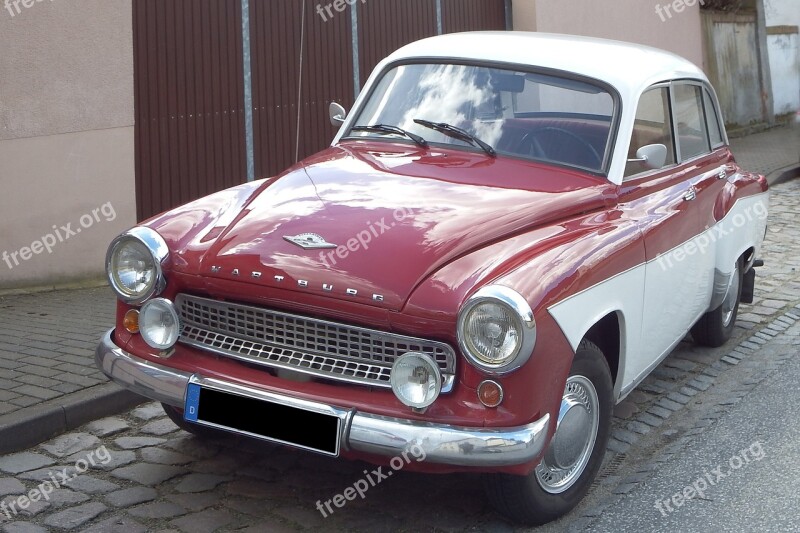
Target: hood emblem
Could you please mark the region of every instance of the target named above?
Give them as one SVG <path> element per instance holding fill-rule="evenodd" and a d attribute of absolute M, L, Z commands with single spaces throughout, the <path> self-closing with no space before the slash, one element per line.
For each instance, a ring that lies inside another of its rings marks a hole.
<path fill-rule="evenodd" d="M 284 236 L 283 239 L 304 249 L 331 249 L 339 247 L 335 244 L 329 243 L 321 236 L 315 233 L 304 233 L 294 236 Z"/>

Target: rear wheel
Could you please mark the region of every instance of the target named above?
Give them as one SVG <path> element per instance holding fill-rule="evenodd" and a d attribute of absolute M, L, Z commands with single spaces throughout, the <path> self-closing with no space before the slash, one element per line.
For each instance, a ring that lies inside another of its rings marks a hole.
<path fill-rule="evenodd" d="M 563 394 L 557 421 L 557 428 L 539 465 L 527 476 L 496 474 L 486 476 L 485 485 L 487 496 L 496 509 L 516 522 L 529 525 L 540 525 L 560 517 L 575 507 L 587 492 L 601 465 L 608 439 L 613 401 L 613 386 L 607 361 L 599 348 L 589 341 L 583 341 L 578 348 Z"/>
<path fill-rule="evenodd" d="M 741 296 L 743 275 L 742 276 L 741 262 L 737 261 L 723 301 L 717 308 L 704 314 L 691 330 L 692 336 L 696 343 L 703 346 L 716 347 L 724 345 L 730 338 L 733 332 Z"/>
<path fill-rule="evenodd" d="M 215 439 L 224 438 L 227 434 L 222 431 L 189 422 L 184 419 L 184 411 L 168 404 L 162 403 L 162 408 L 170 419 L 181 429 L 203 439 Z"/>

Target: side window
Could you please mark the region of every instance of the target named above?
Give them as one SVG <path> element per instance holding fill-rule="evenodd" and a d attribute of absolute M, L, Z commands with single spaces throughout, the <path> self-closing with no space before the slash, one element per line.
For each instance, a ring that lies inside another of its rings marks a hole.
<path fill-rule="evenodd" d="M 637 110 L 632 137 L 628 152 L 628 159 L 636 158 L 636 152 L 642 147 L 654 144 L 664 144 L 667 148 L 667 154 L 666 165 L 671 165 L 675 163 L 675 156 L 672 129 L 670 118 L 670 104 L 668 87 L 650 89 L 645 92 L 640 99 Z M 625 171 L 625 177 L 633 175 L 649 170 L 646 166 L 638 162 L 628 162 Z"/>
<path fill-rule="evenodd" d="M 678 142 L 681 162 L 711 151 L 705 117 L 703 110 L 703 90 L 699 85 L 683 84 L 674 85 L 674 111 Z"/>
<path fill-rule="evenodd" d="M 712 99 L 707 89 L 703 90 L 704 105 L 706 113 L 706 120 L 712 148 L 716 148 L 724 144 L 722 133 L 720 129 L 720 122 Z"/>

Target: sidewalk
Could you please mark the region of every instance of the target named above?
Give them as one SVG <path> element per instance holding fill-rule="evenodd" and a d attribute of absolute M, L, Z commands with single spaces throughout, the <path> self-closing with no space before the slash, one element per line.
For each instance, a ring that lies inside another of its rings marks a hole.
<path fill-rule="evenodd" d="M 117 413 L 143 400 L 110 383 L 96 368 L 94 362 L 94 349 L 101 336 L 114 322 L 114 297 L 109 288 L 94 288 L 0 297 L 0 455 L 26 448 L 95 419 Z M 781 178 L 787 169 L 800 165 L 800 124 L 793 127 L 784 127 L 732 140 L 731 144 L 738 161 L 745 169 L 769 175 L 772 181 Z"/>
<path fill-rule="evenodd" d="M 5 297 L 0 297 L 0 454 L 32 445 L 106 414 L 138 403 L 138 398 L 110 383 L 94 364 L 94 350 L 102 334 L 113 325 L 115 314 L 115 297 L 108 287 L 57 291 Z"/>
<path fill-rule="evenodd" d="M 800 160 L 800 123 L 789 126 L 779 127 L 756 134 L 739 138 L 731 139 L 731 148 L 738 162 L 744 169 L 762 174 L 770 177 L 770 183 L 774 183 L 783 172 L 797 167 Z"/>

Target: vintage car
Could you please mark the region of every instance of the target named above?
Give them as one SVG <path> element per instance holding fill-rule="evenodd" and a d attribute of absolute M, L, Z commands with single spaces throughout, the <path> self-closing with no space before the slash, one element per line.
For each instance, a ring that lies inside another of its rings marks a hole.
<path fill-rule="evenodd" d="M 575 506 L 587 491 L 604 458 L 613 406 L 627 396 L 689 332 L 697 344 L 719 347 L 732 335 L 739 302 L 751 299 L 765 229 L 769 188 L 764 177 L 741 170 L 731 153 L 714 91 L 700 68 L 668 52 L 620 42 L 558 35 L 480 32 L 440 36 L 408 44 L 379 64 L 349 113 L 332 103 L 330 120 L 340 128 L 330 147 L 276 176 L 219 192 L 145 221 L 112 241 L 107 256 L 108 280 L 119 298 L 116 327 L 104 337 L 96 352 L 97 365 L 120 385 L 159 402 L 178 426 L 202 436 L 223 430 L 323 454 L 384 464 L 416 447 L 426 458 L 406 467 L 432 473 L 483 472 L 488 501 L 514 521 L 535 525 L 559 517 Z"/>

